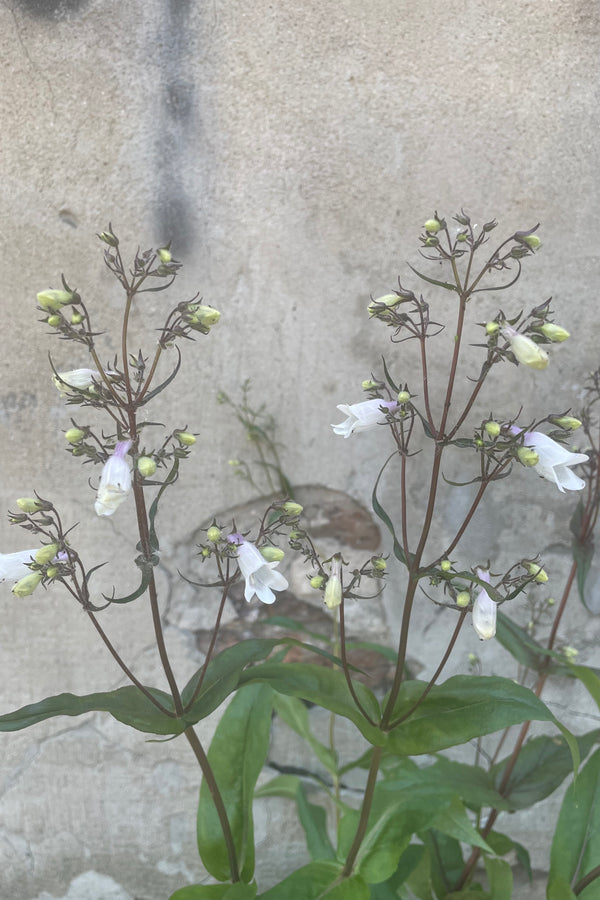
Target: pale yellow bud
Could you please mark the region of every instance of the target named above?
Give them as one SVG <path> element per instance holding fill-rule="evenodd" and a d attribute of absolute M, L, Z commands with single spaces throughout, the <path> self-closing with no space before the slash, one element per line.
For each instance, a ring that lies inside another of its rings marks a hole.
<path fill-rule="evenodd" d="M 487 334 L 491 336 L 496 334 L 499 330 L 499 323 L 495 321 L 491 321 L 486 324 L 485 329 Z"/>
<path fill-rule="evenodd" d="M 54 543 L 44 546 L 34 554 L 34 559 L 38 564 L 43 565 L 53 560 L 57 554 L 59 549 L 58 545 Z"/>
<path fill-rule="evenodd" d="M 193 446 L 196 442 L 196 437 L 192 434 L 184 431 L 175 432 L 175 436 L 182 446 Z"/>
<path fill-rule="evenodd" d="M 491 438 L 495 438 L 499 436 L 501 431 L 501 427 L 499 423 L 495 421 L 491 420 L 486 423 L 484 427 L 486 432 Z"/>
<path fill-rule="evenodd" d="M 540 329 L 546 338 L 553 342 L 562 342 L 570 337 L 570 333 L 565 329 L 553 323 L 547 323 L 549 322 L 543 324 Z"/>
<path fill-rule="evenodd" d="M 169 249 L 165 247 L 166 248 L 159 248 L 157 251 L 160 261 L 164 264 L 169 264 L 172 260 L 172 255 Z"/>
<path fill-rule="evenodd" d="M 541 247 L 542 241 L 535 235 L 529 235 L 522 238 L 523 242 L 532 249 L 535 250 Z"/>
<path fill-rule="evenodd" d="M 530 447 L 518 447 L 517 454 L 519 460 L 524 466 L 533 467 L 539 463 L 540 459 L 538 453 Z"/>
<path fill-rule="evenodd" d="M 539 583 L 544 583 L 548 581 L 548 576 L 544 569 L 539 565 L 526 560 L 523 560 L 521 564 L 526 570 L 530 576 L 534 576 L 534 580 Z"/>
<path fill-rule="evenodd" d="M 433 234 L 437 233 L 441 228 L 441 224 L 436 218 L 432 218 L 427 220 L 424 224 L 424 228 L 428 233 Z"/>
<path fill-rule="evenodd" d="M 62 290 L 47 290 L 37 294 L 37 301 L 39 306 L 48 311 L 56 311 L 73 300 L 74 295 L 70 292 Z"/>
<path fill-rule="evenodd" d="M 397 399 L 399 403 L 406 403 L 410 401 L 411 397 L 410 393 L 407 391 L 400 391 L 398 394 Z"/>
<path fill-rule="evenodd" d="M 582 423 L 579 419 L 569 416 L 564 416 L 560 417 L 553 417 L 549 420 L 554 424 L 566 430 L 574 431 L 581 427 Z"/>
<path fill-rule="evenodd" d="M 303 507 L 299 504 L 292 501 L 288 501 L 283 504 L 281 508 L 286 515 L 293 517 L 298 517 L 303 511 Z"/>
<path fill-rule="evenodd" d="M 69 443 L 74 445 L 80 443 L 85 436 L 85 432 L 77 427 L 69 428 L 65 433 L 65 438 Z"/>
<path fill-rule="evenodd" d="M 32 572 L 32 573 L 22 578 L 13 586 L 12 591 L 16 596 L 24 597 L 31 595 L 42 581 L 43 576 L 41 572 Z"/>
<path fill-rule="evenodd" d="M 137 464 L 137 468 L 143 478 L 149 478 L 156 472 L 157 464 L 153 458 L 146 456 L 138 457 Z"/>
<path fill-rule="evenodd" d="M 270 546 L 267 546 L 260 548 L 261 555 L 268 562 L 278 562 L 282 560 L 285 555 L 284 551 L 279 548 L 274 547 Z"/>
<path fill-rule="evenodd" d="M 219 541 L 221 537 L 221 530 L 215 526 L 211 526 L 207 531 L 207 539 L 212 542 L 215 543 Z"/>
<path fill-rule="evenodd" d="M 36 500 L 32 498 L 20 498 L 16 500 L 17 505 L 23 512 L 28 513 L 33 513 L 37 511 L 41 508 L 41 504 Z"/>
<path fill-rule="evenodd" d="M 456 597 L 456 603 L 459 607 L 464 608 L 470 604 L 471 598 L 469 591 L 460 591 Z"/>
<path fill-rule="evenodd" d="M 318 590 L 322 588 L 324 582 L 324 578 L 319 575 L 315 575 L 310 580 L 310 585 L 313 589 Z"/>
<path fill-rule="evenodd" d="M 449 559 L 445 559 L 441 561 L 440 566 L 441 571 L 446 573 L 450 571 L 452 567 L 452 563 Z"/>

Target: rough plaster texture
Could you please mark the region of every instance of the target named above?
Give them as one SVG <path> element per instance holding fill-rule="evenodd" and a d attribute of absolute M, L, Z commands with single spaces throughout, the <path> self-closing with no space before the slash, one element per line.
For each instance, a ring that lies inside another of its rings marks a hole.
<path fill-rule="evenodd" d="M 596 245 L 600 12 L 592 0 L 504 0 L 453 0 L 443 5 L 387 0 L 290 3 L 170 0 L 6 0 L 0 6 L 2 76 L 0 152 L 5 345 L 0 365 L 0 424 L 3 452 L 3 504 L 36 489 L 59 501 L 65 521 L 80 521 L 77 543 L 89 564 L 112 561 L 98 587 L 135 582 L 128 536 L 134 517 L 125 506 L 113 520 L 91 521 L 87 471 L 64 455 L 62 434 L 69 417 L 48 380 L 47 353 L 51 348 L 59 369 L 87 365 L 33 322 L 34 291 L 57 284 L 61 270 L 98 308 L 98 328 L 109 330 L 120 310 L 120 297 L 104 271 L 93 235 L 111 221 L 130 249 L 169 240 L 185 266 L 174 300 L 199 292 L 224 313 L 221 326 L 186 352 L 177 395 L 157 404 L 153 417 L 202 432 L 183 488 L 174 491 L 163 507 L 163 550 L 176 556 L 211 512 L 248 498 L 224 463 L 240 450 L 240 430 L 215 402 L 219 387 L 233 394 L 247 376 L 278 421 L 287 466 L 297 484 L 319 482 L 368 504 L 377 462 L 386 454 L 373 434 L 342 443 L 328 429 L 338 403 L 360 400 L 360 383 L 389 349 L 384 329 L 366 325 L 367 298 L 393 288 L 406 256 L 416 262 L 416 230 L 435 207 L 449 216 L 462 204 L 481 220 L 496 216 L 505 232 L 542 222 L 544 246 L 511 299 L 511 310 L 553 297 L 558 320 L 572 330 L 573 341 L 553 350 L 551 367 L 543 373 L 504 368 L 490 402 L 498 415 L 578 406 L 586 373 L 597 366 L 596 289 L 599 261 Z M 57 720 L 0 740 L 2 896 L 15 900 L 136 897 L 157 900 L 201 873 L 194 852 L 193 821 L 197 779 L 188 752 L 180 743 L 149 744 L 99 715 L 73 721 Z M 58 590 L 17 603 L 6 590 L 1 631 L 3 710 L 66 690 L 84 692 L 117 686 L 120 676 L 83 617 Z M 468 533 L 472 563 L 490 557 L 501 567 L 508 559 L 541 551 L 551 560 L 558 584 L 567 564 L 566 523 L 574 503 L 521 470 L 493 492 L 493 515 L 479 519 Z M 108 628 L 140 676 L 159 684 L 147 610 L 111 610 Z M 270 835 L 260 849 L 265 886 L 282 874 L 268 850 L 275 834 L 290 833 L 286 862 L 306 852 L 284 804 L 269 807 Z M 424 601 L 417 612 L 415 655 L 430 673 L 449 624 Z M 184 680 L 202 659 L 184 622 L 167 628 L 175 662 Z M 447 673 L 463 669 L 466 653 L 477 650 L 487 673 L 504 667 L 503 652 L 464 633 Z M 591 727 L 592 708 L 569 684 L 551 701 L 577 731 Z M 578 608 L 565 625 L 564 638 L 593 663 L 595 625 Z M 547 866 L 547 837 L 537 830 L 542 817 L 539 808 L 519 819 L 524 835 L 536 834 L 535 868 Z M 438 539 L 447 534 L 467 499 L 458 491 L 445 504 Z M 5 524 L 0 530 L 2 550 L 19 550 L 23 536 Z M 138 314 L 136 325 L 156 323 L 160 301 L 154 297 Z M 392 633 L 399 619 L 394 579 L 385 599 Z M 411 380 L 412 358 L 402 347 L 396 357 L 399 378 Z M 496 313 L 498 297 L 480 299 L 479 322 Z M 107 333 L 101 356 L 111 358 L 118 345 Z M 418 469 L 410 500 L 423 500 Z M 440 341 L 437 362 L 442 367 L 449 341 Z M 436 314 L 443 319 L 449 311 L 445 298 Z M 393 482 L 385 491 L 393 506 Z"/>

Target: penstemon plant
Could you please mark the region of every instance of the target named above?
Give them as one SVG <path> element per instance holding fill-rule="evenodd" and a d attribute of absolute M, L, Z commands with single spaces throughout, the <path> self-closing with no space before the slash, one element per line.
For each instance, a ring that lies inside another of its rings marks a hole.
<path fill-rule="evenodd" d="M 20 598 L 59 585 L 80 605 L 129 684 L 116 690 L 82 696 L 62 694 L 0 716 L 0 731 L 18 730 L 52 717 L 101 710 L 140 732 L 186 739 L 202 773 L 196 833 L 207 882 L 177 889 L 170 900 L 395 900 L 508 900 L 512 895 L 512 858 L 531 874 L 527 849 L 494 827 L 500 812 L 525 808 L 548 796 L 579 768 L 564 797 L 550 856 L 548 900 L 596 900 L 600 895 L 600 750 L 590 755 L 600 730 L 575 737 L 540 699 L 549 676 L 577 678 L 600 707 L 600 679 L 594 669 L 576 663 L 573 648 L 559 646 L 558 631 L 574 586 L 584 601 L 600 498 L 600 439 L 593 409 L 600 398 L 600 373 L 593 376 L 581 418 L 553 410 L 532 421 L 475 411 L 487 378 L 495 367 L 506 364 L 544 370 L 551 360 L 545 347 L 568 338 L 546 301 L 529 310 L 501 310 L 479 326 L 481 337 L 466 359 L 478 358 L 479 374 L 460 398 L 468 318 L 476 295 L 507 290 L 519 279 L 523 262 L 542 245 L 534 230 L 516 232 L 493 247 L 493 220 L 478 228 L 462 210 L 450 225 L 437 213 L 425 223 L 420 252 L 436 265 L 435 276 L 410 268 L 430 293 L 447 292 L 456 306 L 445 383 L 434 392 L 429 377 L 430 344 L 443 329 L 432 317 L 430 302 L 404 285 L 367 305 L 370 321 L 390 328 L 392 345 L 415 341 L 418 362 L 408 383 L 395 377 L 396 360 L 384 359 L 381 373 L 362 383 L 366 399 L 337 407 L 345 418 L 332 431 L 346 439 L 371 429 L 390 445 L 372 491 L 373 510 L 390 533 L 391 556 L 372 556 L 351 570 L 341 550 L 325 560 L 302 521 L 302 507 L 293 499 L 271 434 L 248 404 L 247 388 L 239 402 L 222 395 L 254 440 L 269 487 L 282 490 L 249 532 L 214 517 L 197 552 L 209 575 L 198 587 L 220 592 L 221 599 L 203 665 L 183 685 L 169 659 L 155 575 L 160 551 L 157 519 L 164 492 L 175 486 L 196 439 L 187 425 L 158 433 L 145 409 L 179 374 L 182 341 L 208 335 L 221 314 L 196 298 L 178 303 L 164 318 L 153 354 L 131 349 L 130 316 L 144 291 L 166 292 L 180 269 L 168 246 L 137 253 L 128 267 L 112 228 L 98 236 L 105 246 L 105 263 L 124 293 L 119 353 L 110 365 L 102 365 L 96 333 L 84 297 L 67 285 L 37 294 L 38 310 L 57 335 L 86 349 L 91 367 L 52 372 L 55 385 L 73 413 L 65 437 L 73 457 L 101 468 L 94 506 L 97 516 L 113 516 L 124 502 L 136 505 L 138 589 L 125 595 L 95 591 L 95 567 L 87 568 L 53 501 L 38 495 L 18 499 L 9 520 L 31 533 L 33 548 L 0 556 L 0 576 Z M 488 559 L 470 559 L 465 535 L 490 486 L 520 467 L 531 468 L 556 495 L 578 492 L 579 502 L 572 518 L 573 562 L 558 605 L 538 598 L 548 577 L 539 556 L 520 557 L 503 570 Z M 273 712 L 307 742 L 328 777 L 282 773 L 259 787 L 257 797 L 285 797 L 295 802 L 311 861 L 266 890 L 255 868 L 252 797 L 268 755 Z M 331 612 L 332 631 L 304 642 L 292 637 L 247 639 L 216 652 L 223 610 L 233 585 L 243 581 L 245 601 L 272 604 L 289 583 L 279 567 L 285 557 L 282 542 L 305 561 L 307 579 Z M 392 597 L 401 614 L 389 691 L 380 697 L 361 682 L 349 655 L 345 611 L 347 600 L 364 597 L 365 582 L 380 592 L 393 562 L 405 571 L 404 594 Z M 113 604 L 146 603 L 168 691 L 144 685 L 111 641 L 102 622 Z M 429 681 L 412 679 L 407 662 L 415 603 L 426 598 L 445 609 L 452 633 Z M 470 620 L 481 641 L 498 640 L 520 664 L 520 679 L 471 672 L 440 681 L 464 624 Z M 442 492 L 457 490 L 441 469 L 449 454 L 461 454 L 473 468 L 470 502 L 453 535 L 439 547 L 434 526 Z M 347 718 L 370 747 L 358 759 L 341 765 L 335 743 L 335 718 Z M 322 743 L 312 731 L 307 702 L 330 711 L 330 743 Z M 204 746 L 194 726 L 228 700 L 209 748 Z M 509 602 L 526 593 L 533 615 L 525 628 L 508 616 Z M 423 509 L 409 501 L 409 478 L 426 473 Z M 359 804 L 343 789 L 348 774 L 366 772 Z M 583 425 L 587 452 L 572 452 L 565 444 L 570 432 Z M 287 662 L 286 655 L 295 644 L 314 655 L 314 662 Z M 398 506 L 384 496 L 393 466 L 400 497 Z M 551 723 L 555 734 L 529 737 L 531 722 Z M 505 758 L 500 757 L 513 725 L 521 727 Z M 159 380 L 163 358 L 175 355 L 169 375 Z M 494 748 L 483 751 L 481 738 L 499 734 Z M 443 751 L 464 746 L 461 762 Z M 544 621 L 551 623 L 545 643 L 537 635 Z M 477 742 L 474 763 L 466 762 L 471 742 Z M 101 430 L 89 421 L 104 416 Z M 321 804 L 308 798 L 321 791 Z"/>

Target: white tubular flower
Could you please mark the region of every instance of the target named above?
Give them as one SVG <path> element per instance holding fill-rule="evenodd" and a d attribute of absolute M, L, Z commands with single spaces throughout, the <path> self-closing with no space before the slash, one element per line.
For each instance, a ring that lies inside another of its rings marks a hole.
<path fill-rule="evenodd" d="M 101 375 L 96 369 L 86 368 L 82 368 L 64 372 L 60 372 L 52 376 L 55 385 L 63 397 L 71 391 L 82 391 L 87 390 L 93 387 L 94 380 L 98 382 L 101 380 Z"/>
<path fill-rule="evenodd" d="M 124 500 L 131 489 L 132 483 L 131 469 L 125 458 L 132 442 L 129 440 L 118 442 L 112 455 L 104 465 L 102 472 L 95 503 L 95 510 L 98 516 L 111 516 Z"/>
<path fill-rule="evenodd" d="M 488 640 L 495 636 L 496 631 L 497 605 L 489 596 L 486 590 L 482 588 L 475 599 L 472 612 L 472 624 L 480 640 Z M 486 583 L 490 583 L 490 576 L 489 571 L 477 568 L 477 576 Z"/>
<path fill-rule="evenodd" d="M 332 610 L 341 605 L 342 598 L 341 565 L 342 560 L 338 553 L 331 560 L 331 573 L 326 584 L 324 594 L 324 602 L 327 607 Z"/>
<path fill-rule="evenodd" d="M 544 369 L 548 366 L 549 360 L 548 354 L 537 344 L 530 338 L 523 334 L 517 331 L 509 325 L 505 325 L 502 329 L 503 336 L 509 341 L 511 350 L 518 362 L 531 368 L 536 369 Z"/>
<path fill-rule="evenodd" d="M 370 429 L 386 422 L 386 411 L 394 411 L 399 404 L 395 401 L 385 401 L 378 399 L 373 399 L 350 405 L 338 404 L 337 409 L 348 417 L 344 422 L 332 426 L 335 433 L 347 438 L 353 433 L 359 433 Z"/>
<path fill-rule="evenodd" d="M 0 582 L 9 581 L 16 582 L 31 573 L 28 563 L 33 562 L 33 558 L 40 548 L 37 547 L 31 550 L 27 550 L 6 554 L 0 554 Z"/>
<path fill-rule="evenodd" d="M 267 562 L 255 545 L 245 540 L 241 534 L 233 533 L 228 536 L 227 540 L 237 546 L 237 556 L 240 569 L 245 581 L 245 600 L 250 603 L 255 594 L 260 601 L 266 604 L 273 604 L 276 598 L 274 591 L 286 590 L 289 586 L 286 578 L 279 572 L 273 570 L 279 565 L 279 561 Z"/>
<path fill-rule="evenodd" d="M 524 446 L 532 448 L 539 457 L 539 462 L 532 468 L 542 477 L 556 484 L 560 492 L 582 490 L 585 486 L 585 481 L 571 471 L 570 467 L 587 461 L 589 457 L 585 454 L 572 452 L 546 435 L 540 432 L 524 432 L 523 437 Z M 514 435 L 522 433 L 516 426 L 512 426 L 510 430 Z"/>

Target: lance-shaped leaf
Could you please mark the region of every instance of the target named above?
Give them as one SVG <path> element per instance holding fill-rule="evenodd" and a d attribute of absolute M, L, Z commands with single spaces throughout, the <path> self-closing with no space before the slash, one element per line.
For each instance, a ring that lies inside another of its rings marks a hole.
<path fill-rule="evenodd" d="M 234 884 L 229 883 L 214 885 L 193 885 L 182 888 L 173 893 L 168 900 L 252 900 L 256 897 L 257 887 L 255 883 L 249 884 L 242 882 L 237 882 Z"/>
<path fill-rule="evenodd" d="M 208 759 L 225 807 L 235 847 L 236 855 L 242 881 L 249 882 L 254 875 L 254 846 L 252 800 L 257 779 L 266 759 L 269 743 L 272 702 L 272 692 L 267 685 L 251 685 L 237 692 L 221 719 L 213 737 L 208 754 Z M 215 806 L 207 782 L 203 780 L 200 791 L 197 822 L 197 835 L 199 852 L 205 866 L 211 875 L 222 882 L 231 878 L 228 853 Z"/>
<path fill-rule="evenodd" d="M 281 882 L 257 897 L 257 900 L 369 900 L 370 896 L 369 887 L 359 874 L 346 879 L 341 879 L 342 864 L 331 861 L 320 861 L 311 863 L 297 870 Z"/>
<path fill-rule="evenodd" d="M 417 708 L 414 713 L 389 735 L 388 749 L 400 755 L 417 755 L 434 752 L 466 742 L 476 737 L 495 732 L 511 725 L 533 720 L 553 722 L 563 733 L 571 751 L 575 766 L 579 760 L 577 744 L 572 734 L 558 722 L 542 701 L 530 690 L 508 679 L 495 676 L 456 676 L 439 685 L 434 685 L 425 699 Z M 422 694 L 426 683 L 413 681 L 403 685 L 394 710 L 393 719 L 400 718 L 411 709 Z"/>
<path fill-rule="evenodd" d="M 582 534 L 584 507 L 583 501 L 580 499 L 570 523 L 570 529 L 573 535 L 572 549 L 573 557 L 577 565 L 577 582 L 578 590 L 581 602 L 588 608 L 585 592 L 585 584 L 592 562 L 595 550 L 595 546 L 591 534 L 584 536 Z"/>
<path fill-rule="evenodd" d="M 47 698 L 37 703 L 28 705 L 14 712 L 0 716 L 0 731 L 17 731 L 55 716 L 77 716 L 88 712 L 99 711 L 108 712 L 117 720 L 142 732 L 163 735 L 173 735 L 181 733 L 186 726 L 183 722 L 162 712 L 136 686 L 126 686 L 111 692 L 98 693 L 82 696 L 65 693 Z M 171 696 L 160 690 L 148 688 L 153 697 L 168 711 L 173 711 L 173 704 Z"/>
<path fill-rule="evenodd" d="M 574 887 L 600 863 L 600 750 L 597 750 L 582 769 L 576 781 L 570 785 L 565 795 L 559 816 L 551 850 L 549 884 L 548 896 L 556 899 L 569 896 L 563 889 L 569 886 Z M 595 879 L 579 893 L 580 900 L 596 900 L 600 895 L 600 879 Z"/>
<path fill-rule="evenodd" d="M 375 513 L 385 524 L 389 530 L 393 540 L 393 550 L 394 554 L 399 561 L 405 565 L 408 565 L 406 555 L 396 536 L 393 522 L 379 501 L 377 495 L 377 491 L 380 480 L 389 462 L 398 453 L 394 452 L 387 459 L 381 469 L 374 485 L 372 496 L 372 505 Z"/>

